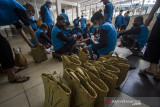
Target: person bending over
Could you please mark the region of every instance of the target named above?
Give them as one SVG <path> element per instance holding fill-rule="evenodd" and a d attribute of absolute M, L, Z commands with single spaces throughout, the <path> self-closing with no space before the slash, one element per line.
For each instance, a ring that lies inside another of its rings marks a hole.
<path fill-rule="evenodd" d="M 42 44 L 39 43 L 33 30 L 31 27 L 31 23 L 29 17 L 29 16 L 27 13 L 27 11 L 32 11 L 34 14 L 34 8 L 32 5 L 28 4 L 26 5 L 28 5 L 26 9 L 19 3 L 15 0 L 0 0 L 0 14 L 2 14 L 0 18 L 0 26 L 4 26 L 14 24 L 24 39 L 31 48 L 34 47 L 27 37 L 24 31 L 23 30 L 22 23 L 21 25 L 20 21 L 24 23 L 24 24 L 27 28 L 31 36 L 35 41 L 36 42 L 38 47 L 42 47 Z M 23 67 L 16 67 L 15 64 L 11 47 L 7 40 L 0 34 L 0 51 L 1 49 L 0 56 L 0 62 L 5 73 L 6 71 L 8 75 L 8 80 L 11 82 L 17 83 L 21 83 L 26 81 L 29 80 L 29 77 L 25 76 L 21 76 L 17 74 L 16 73 L 25 68 Z"/>
<path fill-rule="evenodd" d="M 102 14 L 99 12 L 95 12 L 97 13 L 94 13 L 91 19 L 92 22 L 97 21 L 100 26 L 101 24 L 100 31 L 100 36 L 101 37 L 97 38 L 98 44 L 95 44 L 93 41 L 91 44 L 87 44 L 90 45 L 83 48 L 84 51 L 89 50 L 91 54 L 92 51 L 98 55 L 98 56 L 101 55 L 108 55 L 110 52 L 115 50 L 115 48 L 117 40 L 117 33 L 115 28 L 114 25 L 108 22 L 105 22 L 105 21 Z"/>
<path fill-rule="evenodd" d="M 51 37 L 52 44 L 54 48 L 55 53 L 59 54 L 63 54 L 66 53 L 71 52 L 72 48 L 76 42 L 76 35 L 73 35 L 69 37 L 66 36 L 62 31 L 64 28 L 66 21 L 64 16 L 59 15 L 57 18 L 57 22 L 55 26 L 54 26 L 52 30 Z"/>
<path fill-rule="evenodd" d="M 90 37 L 90 31 L 89 33 L 90 29 L 90 24 L 88 22 L 87 26 L 83 29 L 83 39 L 86 39 Z"/>

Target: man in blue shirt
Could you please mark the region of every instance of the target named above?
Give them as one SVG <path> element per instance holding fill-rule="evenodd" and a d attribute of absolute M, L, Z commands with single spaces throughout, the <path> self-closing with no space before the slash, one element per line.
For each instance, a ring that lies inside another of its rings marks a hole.
<path fill-rule="evenodd" d="M 70 22 L 66 22 L 65 28 L 63 29 L 63 33 L 68 37 L 69 37 L 73 35 L 74 35 L 71 28 L 70 27 Z"/>
<path fill-rule="evenodd" d="M 65 13 L 65 9 L 62 9 L 62 13 L 60 15 L 64 16 L 66 20 L 66 22 L 70 22 L 69 21 L 68 15 Z"/>
<path fill-rule="evenodd" d="M 71 50 L 73 46 L 76 42 L 75 40 L 76 36 L 77 35 L 73 35 L 69 37 L 66 36 L 63 32 L 64 27 L 66 23 L 65 18 L 64 16 L 59 15 L 57 18 L 57 22 L 55 26 L 53 27 L 51 35 L 51 39 L 52 43 L 55 53 L 59 54 L 63 54 L 66 53 L 71 52 Z"/>
<path fill-rule="evenodd" d="M 40 11 L 43 23 L 47 24 L 48 26 L 48 32 L 47 33 L 48 37 L 52 38 L 51 37 L 51 33 L 54 23 L 52 19 L 51 11 L 50 10 L 52 3 L 52 1 L 50 0 L 46 0 L 46 3 L 45 4 L 41 6 Z"/>
<path fill-rule="evenodd" d="M 119 31 L 120 31 L 120 29 L 123 23 L 123 18 L 122 14 L 123 10 L 120 10 L 120 14 L 116 17 L 115 24 L 116 30 Z"/>
<path fill-rule="evenodd" d="M 104 12 L 104 16 L 105 22 L 113 23 L 112 22 L 113 10 L 114 8 L 111 2 L 108 1 L 110 0 L 100 0 L 103 1 L 103 2 L 105 6 Z"/>
<path fill-rule="evenodd" d="M 84 28 L 86 27 L 86 20 L 83 16 L 82 14 L 80 21 L 81 23 L 81 27 Z"/>
<path fill-rule="evenodd" d="M 131 48 L 129 49 L 139 48 L 136 50 L 140 51 L 146 44 L 149 36 L 149 30 L 148 28 L 144 26 L 143 21 L 143 17 L 141 16 L 139 16 L 135 18 L 133 26 L 130 30 L 125 31 L 121 33 L 119 33 L 119 36 L 121 36 L 126 39 L 122 39 L 125 40 L 121 42 L 123 43 L 127 43 L 125 45 L 125 47 Z M 129 36 L 130 35 L 132 36 Z"/>
<path fill-rule="evenodd" d="M 52 44 L 50 38 L 46 35 L 48 28 L 49 27 L 45 24 L 42 24 L 39 29 L 38 28 L 35 32 L 37 38 L 39 42 L 45 46 L 47 49 L 48 47 L 48 43 L 51 44 Z M 37 44 L 33 39 L 32 37 L 31 40 L 30 40 L 33 45 L 36 46 Z"/>
<path fill-rule="evenodd" d="M 91 19 L 92 22 L 97 21 L 100 26 L 101 24 L 100 31 L 100 36 L 101 37 L 97 38 L 98 44 L 95 44 L 93 41 L 92 44 L 88 44 L 89 46 L 83 48 L 84 51 L 89 50 L 91 52 L 93 51 L 95 53 L 99 56 L 100 55 L 108 55 L 112 50 L 113 52 L 116 46 L 117 40 L 117 33 L 115 28 L 111 23 L 107 22 L 105 22 L 105 21 L 102 14 L 99 12 L 95 12 L 97 13 L 94 13 Z M 90 41 L 89 43 L 91 43 Z M 93 56 L 92 57 L 93 59 Z"/>
<path fill-rule="evenodd" d="M 24 24 L 27 28 L 31 36 L 35 41 L 37 44 L 37 46 L 42 47 L 42 46 L 38 41 L 32 28 L 31 29 L 31 25 L 27 11 L 32 11 L 34 14 L 34 7 L 31 5 L 26 3 L 27 7 L 26 9 L 19 3 L 15 0 L 0 0 L 0 26 L 2 26 L 14 24 L 24 39 L 28 44 L 30 47 L 34 47 L 29 40 L 26 35 L 24 31 L 23 30 L 22 25 L 20 22 L 20 21 L 24 23 Z M 24 69 L 26 67 L 16 67 L 15 65 L 13 56 L 11 46 L 10 48 L 10 44 L 6 40 L 0 33 L 0 51 L 1 49 L 0 56 L 0 62 L 2 66 L 2 68 L 6 73 L 7 71 L 8 76 L 8 80 L 11 82 L 17 83 L 21 83 L 26 81 L 29 80 L 29 77 L 17 75 L 16 72 L 20 72 L 19 71 Z"/>
<path fill-rule="evenodd" d="M 123 23 L 121 29 L 122 30 L 126 30 L 127 26 L 129 25 L 130 19 L 129 13 L 131 12 L 127 11 L 124 16 L 123 19 Z"/>
<path fill-rule="evenodd" d="M 76 18 L 78 19 L 74 19 L 73 23 L 75 24 L 73 25 L 78 24 L 79 26 L 79 17 Z"/>

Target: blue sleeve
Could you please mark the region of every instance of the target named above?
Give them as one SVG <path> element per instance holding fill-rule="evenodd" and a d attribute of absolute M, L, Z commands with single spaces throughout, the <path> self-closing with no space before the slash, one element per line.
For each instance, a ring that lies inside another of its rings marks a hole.
<path fill-rule="evenodd" d="M 92 51 L 92 45 L 89 45 L 89 51 Z"/>
<path fill-rule="evenodd" d="M 97 38 L 98 43 L 100 40 L 100 38 Z"/>

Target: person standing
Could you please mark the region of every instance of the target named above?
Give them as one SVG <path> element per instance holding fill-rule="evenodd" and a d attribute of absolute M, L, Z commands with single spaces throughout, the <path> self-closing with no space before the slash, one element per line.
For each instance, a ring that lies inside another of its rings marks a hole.
<path fill-rule="evenodd" d="M 51 37 L 51 33 L 54 23 L 52 19 L 50 8 L 51 8 L 52 2 L 51 0 L 46 0 L 46 3 L 45 4 L 41 6 L 40 11 L 43 23 L 47 24 L 48 26 L 48 32 L 47 33 L 48 37 L 52 38 Z"/>
<path fill-rule="evenodd" d="M 76 20 L 75 18 L 73 22 L 75 26 L 77 23 L 79 26 L 79 17 L 76 18 Z"/>
<path fill-rule="evenodd" d="M 127 11 L 124 15 L 123 19 L 123 23 L 121 29 L 122 30 L 126 30 L 127 26 L 129 25 L 130 19 L 129 13 L 131 12 Z"/>
<path fill-rule="evenodd" d="M 31 48 L 34 47 L 27 37 L 23 29 L 21 22 L 26 26 L 29 32 L 29 33 L 34 40 L 37 44 L 38 47 L 42 47 L 42 44 L 39 43 L 33 30 L 31 27 L 31 23 L 28 15 L 27 12 L 33 12 L 34 14 L 34 8 L 32 5 L 28 4 L 26 9 L 19 3 L 15 0 L 0 0 L 0 26 L 4 26 L 14 24 L 24 39 Z M 16 73 L 26 68 L 24 67 L 16 67 L 15 64 L 11 47 L 7 40 L 0 34 L 0 51 L 1 49 L 0 56 L 0 62 L 2 66 L 2 68 L 6 73 L 7 71 L 8 79 L 11 83 L 20 83 L 25 82 L 29 80 L 29 77 L 25 76 L 21 76 L 17 74 Z M 9 14 L 6 14 L 7 13 Z"/>
<path fill-rule="evenodd" d="M 122 14 L 123 10 L 120 10 L 120 14 L 116 17 L 115 24 L 116 30 L 119 31 L 120 31 L 120 29 L 123 23 L 123 18 Z"/>
<path fill-rule="evenodd" d="M 107 22 L 112 23 L 113 11 L 114 8 L 111 2 L 108 1 L 110 0 L 100 0 L 103 1 L 104 6 L 105 4 L 104 14 L 104 18 L 105 22 Z"/>
<path fill-rule="evenodd" d="M 82 16 L 84 15 L 82 15 L 80 20 L 82 29 L 86 27 L 86 19 Z"/>
<path fill-rule="evenodd" d="M 149 38 L 147 43 L 147 47 L 144 54 L 144 60 L 148 61 L 150 64 L 150 66 L 149 67 L 145 69 L 141 69 L 139 73 L 143 74 L 147 74 L 155 77 L 154 78 L 154 79 L 159 80 L 160 80 L 160 72 L 158 68 L 158 64 L 160 59 L 160 34 L 159 36 L 160 32 L 160 13 L 157 17 L 157 19 L 152 29 L 152 31 Z M 160 0 L 156 0 L 156 2 L 150 13 L 145 21 L 145 26 L 149 26 L 150 23 L 153 19 L 155 13 L 158 9 L 160 6 Z"/>
<path fill-rule="evenodd" d="M 65 9 L 62 9 L 62 13 L 60 15 L 65 17 L 66 21 L 66 22 L 70 22 L 69 21 L 68 15 L 65 13 Z"/>

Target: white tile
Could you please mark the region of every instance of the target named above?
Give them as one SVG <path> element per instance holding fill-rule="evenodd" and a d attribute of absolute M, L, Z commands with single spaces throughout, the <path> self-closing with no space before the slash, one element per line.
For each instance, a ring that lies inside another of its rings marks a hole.
<path fill-rule="evenodd" d="M 24 83 L 23 84 L 25 90 L 27 90 L 41 83 L 42 83 L 42 81 L 41 74 L 44 73 L 49 73 L 49 71 L 48 70 L 43 68 L 44 69 L 40 69 L 36 71 L 32 72 L 26 75 L 30 77 L 30 80 Z"/>
<path fill-rule="evenodd" d="M 6 101 L 1 104 L 0 103 L 0 107 L 29 107 L 29 106 L 25 93 L 22 93 L 18 95 L 13 98 Z"/>
<path fill-rule="evenodd" d="M 1 75 L 0 79 L 1 77 L 0 84 L 0 103 L 4 101 L 17 95 L 18 94 L 23 92 L 24 91 L 23 87 L 21 83 L 9 83 L 7 76 L 2 77 Z"/>
<path fill-rule="evenodd" d="M 44 88 L 43 84 L 41 84 L 27 91 L 26 93 L 31 106 L 32 107 L 43 107 L 44 106 L 45 96 L 44 92 Z"/>

